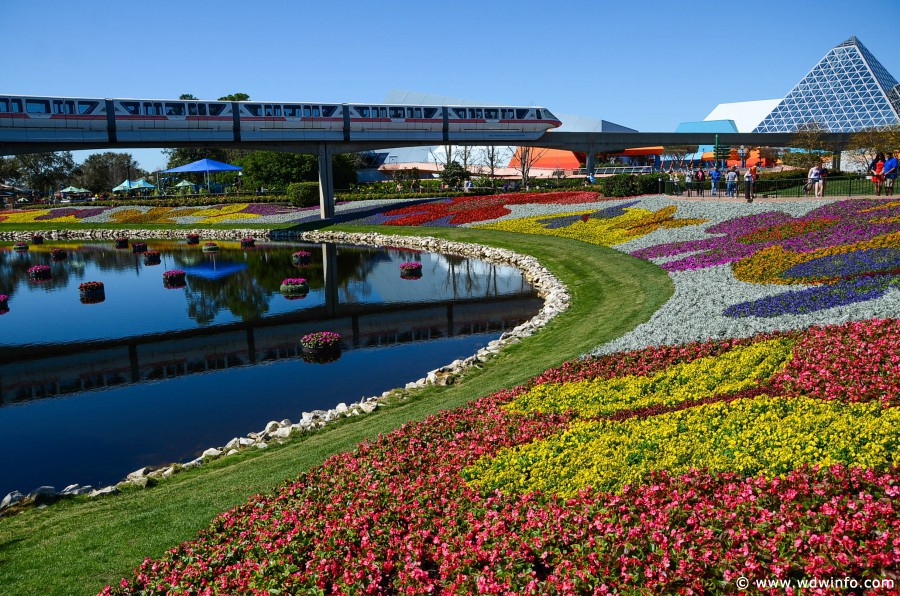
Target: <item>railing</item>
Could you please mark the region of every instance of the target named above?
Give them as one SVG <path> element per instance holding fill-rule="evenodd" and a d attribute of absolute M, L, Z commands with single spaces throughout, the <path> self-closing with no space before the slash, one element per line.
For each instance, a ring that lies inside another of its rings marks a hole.
<path fill-rule="evenodd" d="M 757 179 L 754 183 L 752 193 L 755 198 L 816 198 L 815 188 L 807 188 L 808 178 L 781 178 L 779 179 Z M 870 178 L 854 176 L 855 177 L 826 177 L 821 197 L 876 196 L 876 189 Z M 685 181 L 681 180 L 678 185 L 673 181 L 663 176 L 662 185 L 662 192 L 667 195 L 686 196 L 699 196 L 701 192 L 705 196 L 712 196 L 712 182 L 706 179 L 701 183 L 693 182 L 687 187 Z M 739 198 L 744 197 L 746 192 L 745 182 L 741 176 L 735 184 L 734 195 Z M 727 196 L 727 182 L 720 179 L 718 186 L 718 196 Z"/>
<path fill-rule="evenodd" d="M 595 175 L 635 174 L 647 174 L 656 171 L 653 166 L 597 166 L 594 171 Z M 572 172 L 572 173 L 587 176 L 588 172 L 586 168 L 581 168 Z"/>

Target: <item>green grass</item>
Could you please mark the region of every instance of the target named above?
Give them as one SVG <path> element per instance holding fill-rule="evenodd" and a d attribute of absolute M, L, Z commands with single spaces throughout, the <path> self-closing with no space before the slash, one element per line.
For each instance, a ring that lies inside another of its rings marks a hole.
<path fill-rule="evenodd" d="M 126 575 L 146 557 L 159 557 L 169 548 L 194 536 L 216 514 L 246 500 L 252 494 L 269 491 L 278 483 L 322 462 L 328 456 L 349 449 L 362 440 L 392 430 L 398 426 L 459 405 L 500 388 L 512 386 L 625 333 L 650 317 L 671 295 L 674 289 L 667 275 L 656 266 L 610 249 L 561 238 L 465 229 L 360 227 L 340 226 L 333 229 L 434 236 L 495 246 L 534 255 L 569 287 L 572 307 L 535 335 L 507 348 L 481 368 L 469 371 L 458 384 L 447 387 L 429 387 L 366 417 L 349 419 L 317 433 L 262 452 L 238 455 L 177 475 L 151 489 L 130 491 L 107 499 L 69 501 L 0 520 L 0 594 L 90 594 Z"/>

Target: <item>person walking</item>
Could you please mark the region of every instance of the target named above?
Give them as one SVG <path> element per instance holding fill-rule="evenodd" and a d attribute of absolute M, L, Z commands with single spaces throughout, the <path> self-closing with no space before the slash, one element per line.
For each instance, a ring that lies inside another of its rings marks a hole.
<path fill-rule="evenodd" d="M 886 155 L 886 159 L 883 170 L 884 174 L 884 184 L 885 196 L 892 196 L 894 187 L 898 172 L 898 158 L 889 152 Z"/>
<path fill-rule="evenodd" d="M 736 195 L 736 187 L 738 176 L 736 166 L 732 166 L 732 167 L 727 173 L 725 177 L 726 179 L 726 196 L 734 198 Z"/>
<path fill-rule="evenodd" d="M 706 175 L 702 168 L 703 167 L 698 167 L 695 177 L 695 182 L 697 189 L 697 196 L 702 197 L 704 196 L 704 184 L 706 177 Z"/>
<path fill-rule="evenodd" d="M 758 178 L 758 167 L 756 163 L 755 163 L 749 167 L 749 171 L 751 174 L 752 183 L 751 181 L 751 198 L 755 195 L 756 189 L 756 182 Z"/>
<path fill-rule="evenodd" d="M 819 169 L 819 180 L 817 188 L 817 196 L 824 197 L 825 190 L 828 173 L 828 171 L 824 164 L 820 164 Z"/>
<path fill-rule="evenodd" d="M 819 164 L 815 164 L 808 170 L 808 181 L 805 187 L 805 193 L 808 198 L 810 191 L 815 192 L 815 196 L 818 196 L 819 170 Z"/>
<path fill-rule="evenodd" d="M 869 166 L 868 171 L 871 176 L 871 179 L 875 188 L 876 196 L 881 196 L 883 184 L 885 179 L 884 174 L 885 157 L 882 152 L 878 152 Z"/>
<path fill-rule="evenodd" d="M 687 191 L 687 195 L 688 197 L 692 196 L 693 182 L 693 173 L 690 168 L 685 171 L 685 187 Z"/>
<path fill-rule="evenodd" d="M 721 175 L 717 166 L 715 166 L 712 170 L 710 174 L 711 186 L 711 196 L 718 196 L 718 188 Z"/>
<path fill-rule="evenodd" d="M 748 203 L 752 203 L 753 199 L 753 175 L 750 169 L 748 168 L 744 175 L 744 183 L 745 187 L 744 190 L 746 199 Z"/>

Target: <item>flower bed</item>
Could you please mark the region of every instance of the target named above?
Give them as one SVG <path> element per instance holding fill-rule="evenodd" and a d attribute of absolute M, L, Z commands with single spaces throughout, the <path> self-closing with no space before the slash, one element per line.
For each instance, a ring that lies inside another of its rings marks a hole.
<path fill-rule="evenodd" d="M 185 236 L 187 237 L 186 238 L 187 244 L 192 245 L 199 244 L 200 237 L 199 234 L 194 233 L 190 233 Z"/>
<path fill-rule="evenodd" d="M 132 251 L 135 253 L 142 253 L 146 252 L 148 247 L 146 242 L 134 242 L 132 245 Z"/>
<path fill-rule="evenodd" d="M 15 242 L 13 246 L 13 250 L 21 252 L 30 250 L 29 249 L 29 245 L 25 242 L 20 242 Z"/>
<path fill-rule="evenodd" d="M 284 296 L 294 297 L 307 296 L 309 289 L 307 278 L 286 278 L 282 280 L 280 287 L 280 291 Z"/>
<path fill-rule="evenodd" d="M 31 240 L 32 244 L 37 245 L 42 245 L 44 242 L 44 237 L 41 235 L 37 234 L 32 236 Z"/>
<path fill-rule="evenodd" d="M 405 262 L 400 264 L 400 276 L 404 279 L 418 279 L 422 277 L 422 264 L 419 262 Z"/>
<path fill-rule="evenodd" d="M 240 246 L 243 248 L 251 248 L 255 246 L 255 238 L 251 237 L 245 237 L 240 240 Z"/>
<path fill-rule="evenodd" d="M 63 260 L 67 258 L 67 254 L 66 250 L 58 248 L 54 248 L 50 250 L 50 255 L 51 259 L 56 260 Z"/>
<path fill-rule="evenodd" d="M 143 253 L 143 261 L 145 265 L 151 266 L 155 265 L 159 265 L 161 261 L 161 257 L 159 252 L 154 250 L 148 250 Z"/>
<path fill-rule="evenodd" d="M 310 264 L 311 260 L 311 252 L 300 250 L 302 251 L 297 251 L 292 254 L 292 261 L 294 265 L 305 266 Z"/>
<path fill-rule="evenodd" d="M 860 370 L 881 359 L 891 360 L 900 335 L 900 320 L 848 324 L 746 340 L 730 340 L 642 350 L 575 361 L 537 377 L 525 387 L 502 391 L 364 442 L 353 452 L 338 454 L 267 495 L 260 495 L 220 516 L 196 538 L 143 565 L 107 593 L 196 589 L 214 585 L 222 593 L 274 587 L 293 593 L 603 593 L 717 593 L 741 576 L 753 581 L 773 578 L 890 577 L 899 562 L 900 519 L 893 504 L 900 495 L 900 469 L 893 464 L 900 410 L 874 398 L 851 399 L 857 379 L 837 374 L 823 383 L 835 398 L 825 399 L 789 381 L 817 362 L 819 346 L 844 346 L 833 360 L 844 361 L 858 339 L 867 358 Z M 714 362 L 754 351 L 781 355 L 786 344 L 791 347 L 788 366 L 735 393 L 694 401 L 648 407 L 644 403 L 597 418 L 591 411 L 556 413 L 538 407 L 521 414 L 508 406 L 537 386 L 613 380 L 638 375 L 652 379 L 691 362 L 696 369 L 665 378 L 708 386 L 720 373 Z M 881 375 L 879 391 L 900 394 L 900 375 Z"/>
<path fill-rule="evenodd" d="M 186 283 L 186 272 L 182 270 L 176 269 L 163 272 L 163 282 L 165 288 L 172 289 L 177 289 L 185 287 Z"/>
<path fill-rule="evenodd" d="M 0 294 L 0 314 L 5 314 L 9 312 L 8 301 L 8 295 Z"/>
<path fill-rule="evenodd" d="M 90 281 L 88 282 L 84 282 L 79 285 L 80 301 L 85 304 L 90 304 L 105 302 L 105 287 L 102 281 Z"/>
<path fill-rule="evenodd" d="M 216 252 L 219 250 L 219 246 L 214 242 L 207 242 L 202 245 L 202 252 Z"/>
<path fill-rule="evenodd" d="M 27 272 L 29 279 L 36 281 L 43 281 L 50 280 L 52 276 L 51 269 L 48 265 L 36 265 L 29 268 Z"/>
<path fill-rule="evenodd" d="M 340 334 L 328 331 L 307 334 L 301 338 L 301 349 L 304 360 L 308 362 L 323 364 L 335 361 L 340 357 L 341 351 L 341 338 Z"/>

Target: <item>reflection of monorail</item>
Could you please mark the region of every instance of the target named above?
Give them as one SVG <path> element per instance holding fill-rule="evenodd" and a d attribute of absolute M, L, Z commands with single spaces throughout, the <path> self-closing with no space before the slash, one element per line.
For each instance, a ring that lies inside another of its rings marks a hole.
<path fill-rule="evenodd" d="M 412 140 L 457 141 L 493 139 L 535 139 L 561 123 L 549 110 L 539 107 L 473 106 L 430 106 L 288 103 L 40 97 L 0 95 L 0 142 L 26 142 L 55 141 L 88 142 L 245 141 L 319 141 Z"/>
<path fill-rule="evenodd" d="M 57 355 L 49 347 L 38 357 L 0 365 L 0 406 L 99 389 L 207 372 L 268 361 L 300 357 L 297 338 L 321 328 L 321 321 L 305 321 L 219 332 L 211 327 L 206 334 L 166 340 L 155 337 L 121 341 L 117 346 Z M 528 297 L 467 304 L 449 304 L 396 311 L 348 316 L 329 320 L 329 327 L 341 334 L 347 349 L 383 347 L 404 343 L 491 332 L 498 333 L 524 322 L 540 309 L 541 299 Z"/>

